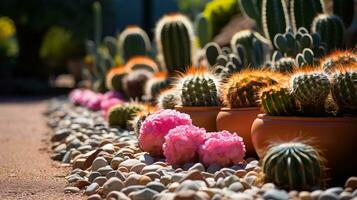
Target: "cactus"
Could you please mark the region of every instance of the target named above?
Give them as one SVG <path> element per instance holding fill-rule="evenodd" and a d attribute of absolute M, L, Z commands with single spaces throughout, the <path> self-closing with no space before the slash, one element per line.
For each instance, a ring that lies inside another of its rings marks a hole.
<path fill-rule="evenodd" d="M 173 89 L 168 89 L 161 92 L 158 97 L 157 100 L 157 105 L 159 109 L 174 109 L 175 105 L 179 105 L 180 103 L 180 99 L 178 93 L 175 89 L 171 88 Z"/>
<path fill-rule="evenodd" d="M 189 65 L 190 67 L 192 62 L 193 46 L 193 30 L 192 25 L 188 18 L 180 14 L 170 14 L 172 15 L 167 15 L 160 19 L 157 25 L 155 30 L 158 49 L 159 55 L 163 57 L 163 61 L 162 65 L 165 66 L 167 71 L 172 75 L 175 71 L 179 71 L 183 72 Z"/>
<path fill-rule="evenodd" d="M 262 9 L 262 0 L 238 0 L 239 5 L 244 14 L 255 21 L 260 30 L 263 30 L 261 13 Z"/>
<path fill-rule="evenodd" d="M 344 23 L 345 27 L 349 27 L 353 20 L 354 12 L 354 0 L 333 0 L 333 13 L 338 16 L 341 17 Z"/>
<path fill-rule="evenodd" d="M 103 43 L 108 50 L 109 54 L 114 58 L 116 57 L 118 53 L 117 42 L 116 38 L 115 38 L 111 36 L 107 36 L 103 39 Z"/>
<path fill-rule="evenodd" d="M 119 127 L 124 129 L 128 127 L 130 121 L 134 118 L 137 113 L 143 110 L 144 110 L 145 106 L 143 104 L 135 103 L 126 103 L 128 104 L 121 105 L 117 105 L 110 108 L 108 114 L 108 121 L 110 126 L 119 126 Z"/>
<path fill-rule="evenodd" d="M 200 47 L 204 47 L 209 41 L 211 41 L 213 33 L 212 32 L 212 25 L 208 19 L 202 14 L 198 14 L 200 15 L 197 15 L 194 22 L 195 32 L 198 38 L 199 43 Z"/>
<path fill-rule="evenodd" d="M 290 89 L 286 87 L 279 85 L 274 85 L 263 89 L 260 94 L 260 102 L 264 110 L 268 115 L 275 116 L 293 115 L 297 113 L 297 108 L 295 100 L 291 94 Z"/>
<path fill-rule="evenodd" d="M 345 66 L 347 67 L 352 65 L 357 64 L 357 54 L 349 51 L 337 51 L 325 57 L 321 62 L 321 66 L 326 73 L 330 73 L 334 71 L 337 67 L 338 68 Z"/>
<path fill-rule="evenodd" d="M 216 63 L 218 56 L 222 54 L 223 53 L 219 45 L 213 42 L 210 42 L 206 44 L 204 48 L 205 52 L 205 56 L 208 62 L 211 66 L 214 66 Z"/>
<path fill-rule="evenodd" d="M 203 68 L 194 69 L 196 68 L 190 68 L 178 81 L 176 85 L 177 90 L 182 101 L 182 106 L 216 106 L 220 105 L 219 94 L 220 80 L 212 74 Z"/>
<path fill-rule="evenodd" d="M 311 190 L 311 188 L 319 187 L 323 185 L 324 174 L 325 170 L 325 161 L 320 152 L 313 147 L 304 143 L 294 142 L 284 143 L 273 146 L 268 150 L 263 160 L 263 171 L 265 175 L 265 180 L 268 182 L 273 182 L 278 186 L 290 190 Z"/>
<path fill-rule="evenodd" d="M 324 13 L 324 4 L 323 0 L 291 0 L 290 3 L 290 17 L 292 22 L 292 26 L 295 32 L 296 32 L 299 27 L 304 27 L 309 30 L 310 30 L 311 25 L 314 18 L 319 14 Z"/>
<path fill-rule="evenodd" d="M 123 78 L 123 89 L 128 97 L 134 99 L 141 100 L 143 95 L 144 95 L 144 90 L 145 82 L 153 76 L 153 73 L 149 71 L 140 69 L 141 70 L 134 70 L 128 74 L 128 75 Z"/>
<path fill-rule="evenodd" d="M 243 61 L 242 62 L 252 66 L 252 67 L 256 67 L 262 65 L 264 62 L 264 58 L 263 45 L 265 41 L 266 40 L 256 32 L 249 30 L 244 30 L 236 33 L 232 38 L 230 43 L 233 50 L 237 55 L 238 53 L 237 46 L 238 44 L 242 45 L 238 48 L 243 48 L 243 52 L 244 51 L 246 56 L 245 56 Z"/>
<path fill-rule="evenodd" d="M 314 63 L 314 54 L 312 50 L 307 48 L 303 50 L 303 52 L 298 54 L 295 59 L 295 64 L 300 67 L 309 65 L 313 65 Z"/>
<path fill-rule="evenodd" d="M 102 7 L 100 3 L 101 2 L 95 1 L 92 6 L 94 18 L 94 41 L 96 45 L 100 44 L 102 36 Z"/>
<path fill-rule="evenodd" d="M 341 18 L 335 15 L 320 14 L 313 20 L 312 27 L 312 32 L 315 32 L 319 34 L 321 38 L 322 42 L 326 43 L 329 49 L 327 50 L 332 51 L 330 50 L 341 48 L 343 43 L 342 43 L 344 38 L 345 28 L 343 22 Z"/>
<path fill-rule="evenodd" d="M 133 26 L 129 26 L 121 33 L 118 40 L 118 44 L 119 48 L 121 51 L 123 59 L 126 61 L 135 56 L 146 56 L 148 55 L 150 50 L 151 50 L 151 46 L 149 38 L 145 31 L 140 28 L 141 27 Z"/>
<path fill-rule="evenodd" d="M 273 43 L 274 37 L 276 34 L 280 33 L 284 33 L 286 29 L 289 25 L 289 19 L 285 2 L 285 0 L 263 0 L 262 5 L 262 18 L 263 30 L 265 37 Z"/>
<path fill-rule="evenodd" d="M 125 67 L 128 71 L 133 70 L 146 70 L 150 72 L 155 73 L 160 71 L 160 69 L 156 62 L 155 61 L 148 57 L 140 56 L 135 56 L 137 57 L 132 57 L 125 65 Z"/>
<path fill-rule="evenodd" d="M 346 69 L 347 68 L 341 69 L 333 74 L 332 73 L 331 88 L 333 98 L 337 104 L 340 111 L 345 114 L 352 114 L 356 115 L 357 113 L 357 65 L 355 65 L 355 69 L 354 70 Z"/>
<path fill-rule="evenodd" d="M 301 105 L 302 112 L 307 115 L 322 115 L 326 114 L 325 106 L 325 102 L 330 91 L 330 82 L 326 74 L 322 72 L 318 71 L 308 71 L 304 72 L 299 72 L 294 75 L 291 80 L 292 86 L 292 93 L 297 100 L 298 100 Z"/>
<path fill-rule="evenodd" d="M 225 106 L 232 108 L 253 107 L 257 107 L 259 102 L 258 103 L 259 97 L 259 91 L 263 88 L 272 85 L 276 84 L 282 80 L 284 76 L 279 73 L 272 72 L 265 70 L 245 70 L 238 73 L 232 75 L 223 86 L 223 101 Z"/>
<path fill-rule="evenodd" d="M 128 71 L 122 66 L 118 67 L 115 67 L 109 70 L 106 76 L 106 87 L 111 90 L 113 90 L 119 92 L 123 92 L 123 78 L 128 75 Z"/>
<path fill-rule="evenodd" d="M 276 72 L 286 73 L 290 73 L 293 72 L 294 68 L 296 67 L 295 60 L 295 59 L 288 57 L 283 57 L 276 61 L 274 61 L 271 67 L 272 70 Z"/>
<path fill-rule="evenodd" d="M 149 79 L 145 84 L 145 99 L 148 100 L 154 100 L 160 92 L 162 90 L 169 88 L 172 81 L 171 82 L 171 78 L 169 78 L 167 73 L 163 72 L 157 72 L 159 73 L 155 73 L 154 76 Z"/>

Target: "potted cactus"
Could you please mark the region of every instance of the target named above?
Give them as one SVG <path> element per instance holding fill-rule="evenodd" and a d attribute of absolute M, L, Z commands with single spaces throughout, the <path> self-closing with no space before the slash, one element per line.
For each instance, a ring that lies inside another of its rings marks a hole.
<path fill-rule="evenodd" d="M 221 108 L 216 120 L 217 130 L 227 130 L 231 132 L 235 132 L 243 138 L 245 142 L 248 156 L 254 156 L 255 152 L 251 140 L 250 133 L 251 125 L 256 117 L 260 112 L 259 101 L 259 93 L 260 89 L 280 82 L 286 77 L 281 74 L 265 70 L 245 70 L 234 74 L 222 85 L 222 91 L 223 103 L 225 107 Z"/>
<path fill-rule="evenodd" d="M 216 118 L 219 111 L 221 103 L 219 98 L 220 78 L 214 75 L 205 68 L 200 67 L 198 68 L 191 68 L 187 70 L 187 72 L 180 77 L 175 85 L 175 87 L 181 99 L 180 105 L 176 105 L 175 109 L 179 111 L 190 115 L 194 125 L 196 126 L 205 128 L 208 131 L 216 131 Z"/>
<path fill-rule="evenodd" d="M 331 169 L 332 177 L 337 181 L 343 181 L 346 176 L 355 174 L 347 164 L 340 164 L 346 162 L 345 158 L 351 158 L 348 162 L 357 163 L 357 159 L 354 154 L 357 143 L 357 122 L 356 113 L 357 103 L 356 99 L 357 83 L 357 69 L 356 65 L 346 65 L 336 69 L 330 74 L 325 73 L 322 69 L 318 68 L 300 70 L 292 75 L 290 84 L 282 84 L 275 87 L 266 88 L 261 91 L 260 100 L 265 114 L 259 114 L 253 123 L 251 130 L 251 135 L 253 144 L 258 155 L 262 158 L 266 153 L 267 149 L 272 142 L 281 141 L 288 141 L 298 138 L 305 140 L 312 140 L 323 152 L 326 156 L 327 160 L 327 166 Z"/>

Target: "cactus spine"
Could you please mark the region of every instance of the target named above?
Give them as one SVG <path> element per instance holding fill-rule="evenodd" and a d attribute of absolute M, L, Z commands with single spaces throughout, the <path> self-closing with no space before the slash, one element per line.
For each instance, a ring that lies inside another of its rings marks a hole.
<path fill-rule="evenodd" d="M 182 106 L 218 106 L 220 103 L 219 97 L 219 93 L 220 80 L 212 74 L 207 71 L 203 68 L 199 68 L 197 69 L 191 68 L 186 73 L 178 82 L 176 85 L 177 90 L 182 101 Z"/>
<path fill-rule="evenodd" d="M 332 75 L 332 82 L 331 80 L 332 88 L 332 95 L 339 108 L 340 111 L 344 113 L 351 114 L 357 114 L 357 70 L 346 70 L 348 71 L 337 72 L 333 74 Z"/>
<path fill-rule="evenodd" d="M 137 112 L 144 110 L 145 106 L 141 104 L 135 103 L 128 103 L 128 104 L 112 106 L 114 107 L 110 108 L 108 116 L 108 121 L 110 126 L 119 126 L 119 127 L 124 129 L 128 127 L 129 123 L 135 116 Z"/>
<path fill-rule="evenodd" d="M 301 106 L 302 112 L 307 115 L 323 115 L 326 113 L 325 106 L 325 102 L 330 91 L 330 83 L 327 75 L 321 72 L 315 71 L 317 72 L 311 72 L 301 73 L 295 74 L 292 78 L 292 92 L 296 99 L 300 102 Z"/>
<path fill-rule="evenodd" d="M 347 67 L 355 65 L 357 65 L 357 54 L 347 51 L 337 51 L 326 57 L 322 60 L 321 65 L 321 66 L 326 73 L 332 73 L 335 69 L 343 67 Z"/>
<path fill-rule="evenodd" d="M 343 47 L 342 46 L 343 38 L 345 30 L 345 28 L 343 22 L 340 17 L 339 17 L 335 15 L 319 14 L 314 20 L 312 26 L 312 32 L 314 32 L 318 33 L 321 37 L 322 42 L 326 43 L 328 45 L 329 49 L 330 50 Z"/>
<path fill-rule="evenodd" d="M 324 12 L 324 5 L 323 0 L 291 0 L 290 3 L 290 15 L 292 23 L 292 26 L 295 32 L 300 27 L 304 27 L 309 30 L 312 22 L 315 17 L 319 14 Z"/>
<path fill-rule="evenodd" d="M 261 91 L 260 98 L 261 104 L 265 112 L 269 115 L 273 116 L 277 116 L 292 115 L 297 113 L 297 109 L 296 105 L 295 100 L 292 96 L 289 88 L 280 86 L 272 86 L 270 87 L 265 88 Z"/>
<path fill-rule="evenodd" d="M 135 26 L 132 26 L 127 28 L 120 34 L 118 42 L 118 45 L 121 51 L 123 59 L 126 61 L 135 56 L 144 56 L 148 55 L 151 49 L 151 46 L 149 38 L 145 31 L 143 30 L 139 27 Z"/>
<path fill-rule="evenodd" d="M 265 37 L 273 43 L 274 37 L 276 34 L 280 33 L 284 33 L 286 29 L 289 25 L 289 19 L 285 2 L 285 0 L 263 0 L 262 5 L 262 18 L 263 30 Z"/>
<path fill-rule="evenodd" d="M 173 14 L 165 16 L 159 21 L 155 31 L 156 33 L 156 39 L 159 53 L 163 58 L 163 64 L 168 72 L 172 74 L 176 71 L 184 71 L 187 67 L 191 66 L 192 61 L 193 47 L 193 30 L 192 25 L 188 18 L 180 14 Z"/>
<path fill-rule="evenodd" d="M 310 190 L 315 187 L 319 187 L 323 184 L 324 172 L 325 171 L 324 164 L 324 159 L 321 155 L 316 149 L 309 145 L 295 142 L 289 143 L 284 143 L 271 147 L 266 154 L 263 160 L 263 169 L 265 176 L 266 181 L 275 183 L 278 186 L 283 187 L 290 190 Z"/>

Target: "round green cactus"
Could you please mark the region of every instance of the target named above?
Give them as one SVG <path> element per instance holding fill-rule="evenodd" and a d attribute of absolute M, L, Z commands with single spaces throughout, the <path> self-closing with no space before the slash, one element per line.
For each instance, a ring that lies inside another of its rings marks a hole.
<path fill-rule="evenodd" d="M 295 59 L 288 57 L 285 57 L 281 58 L 277 61 L 273 63 L 272 68 L 273 71 L 284 73 L 289 73 L 293 72 L 294 69 L 296 65 L 295 64 Z"/>
<path fill-rule="evenodd" d="M 324 159 L 321 155 L 316 149 L 309 145 L 301 143 L 295 142 L 289 143 L 284 143 L 271 147 L 267 152 L 263 160 L 263 170 L 265 174 L 265 178 L 267 182 L 272 182 L 281 187 L 291 190 L 310 190 L 315 187 L 319 187 L 323 185 L 323 181 L 325 169 L 324 164 Z"/>
<path fill-rule="evenodd" d="M 175 89 L 168 89 L 170 90 L 166 90 L 162 92 L 161 92 L 157 99 L 157 105 L 159 109 L 174 109 L 176 105 L 179 105 L 180 103 L 180 99 L 178 93 Z"/>
<path fill-rule="evenodd" d="M 167 77 L 167 74 L 162 72 L 158 72 L 160 73 L 153 74 L 155 75 L 145 82 L 145 99 L 148 100 L 155 100 L 155 98 L 159 95 L 161 91 L 170 87 L 172 80 L 171 78 Z"/>
<path fill-rule="evenodd" d="M 274 86 L 263 89 L 261 92 L 260 97 L 261 104 L 265 112 L 269 115 L 274 116 L 293 115 L 297 113 L 297 108 L 295 100 L 291 94 L 290 89 L 286 87 L 285 87 Z"/>
<path fill-rule="evenodd" d="M 347 114 L 357 114 L 357 70 L 354 71 L 350 70 L 352 71 L 341 72 L 337 72 L 333 74 L 332 75 L 332 82 L 331 80 L 332 88 L 332 95 L 339 108 L 340 111 Z"/>
<path fill-rule="evenodd" d="M 182 106 L 216 106 L 220 105 L 219 94 L 218 95 L 220 82 L 217 77 L 207 72 L 204 72 L 196 71 L 193 68 L 193 72 L 188 73 L 187 75 L 183 77 L 178 81 L 177 88 L 182 101 Z"/>
<path fill-rule="evenodd" d="M 135 103 L 127 103 L 129 104 L 119 105 L 113 106 L 113 107 L 109 109 L 108 117 L 108 121 L 110 126 L 118 126 L 125 129 L 129 124 L 129 123 L 135 116 L 137 112 L 144 110 L 145 106 L 141 104 Z"/>
<path fill-rule="evenodd" d="M 321 65 L 323 69 L 326 73 L 332 73 L 335 69 L 343 67 L 348 67 L 353 65 L 357 65 L 357 54 L 347 51 L 338 51 L 326 57 L 322 60 Z"/>
<path fill-rule="evenodd" d="M 322 115 L 326 113 L 325 106 L 325 102 L 328 95 L 330 91 L 330 87 L 331 85 L 327 75 L 321 72 L 308 72 L 306 73 L 301 73 L 297 74 L 292 77 L 292 92 L 296 99 L 300 102 L 303 113 L 307 115 Z"/>

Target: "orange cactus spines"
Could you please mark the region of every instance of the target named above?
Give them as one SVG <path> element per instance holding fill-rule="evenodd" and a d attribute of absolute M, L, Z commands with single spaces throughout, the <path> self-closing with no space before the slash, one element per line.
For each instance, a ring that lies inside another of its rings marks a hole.
<path fill-rule="evenodd" d="M 357 53 L 355 52 L 344 50 L 346 51 L 335 51 L 333 52 L 329 55 L 323 58 L 320 63 L 321 63 L 320 66 L 326 73 L 331 73 L 337 68 L 349 67 L 350 65 L 357 64 Z"/>
<path fill-rule="evenodd" d="M 159 72 L 160 70 L 160 69 L 156 62 L 150 58 L 145 56 L 138 56 L 131 58 L 125 65 L 125 67 L 128 71 L 138 69 L 143 69 L 148 70 L 154 72 Z"/>

